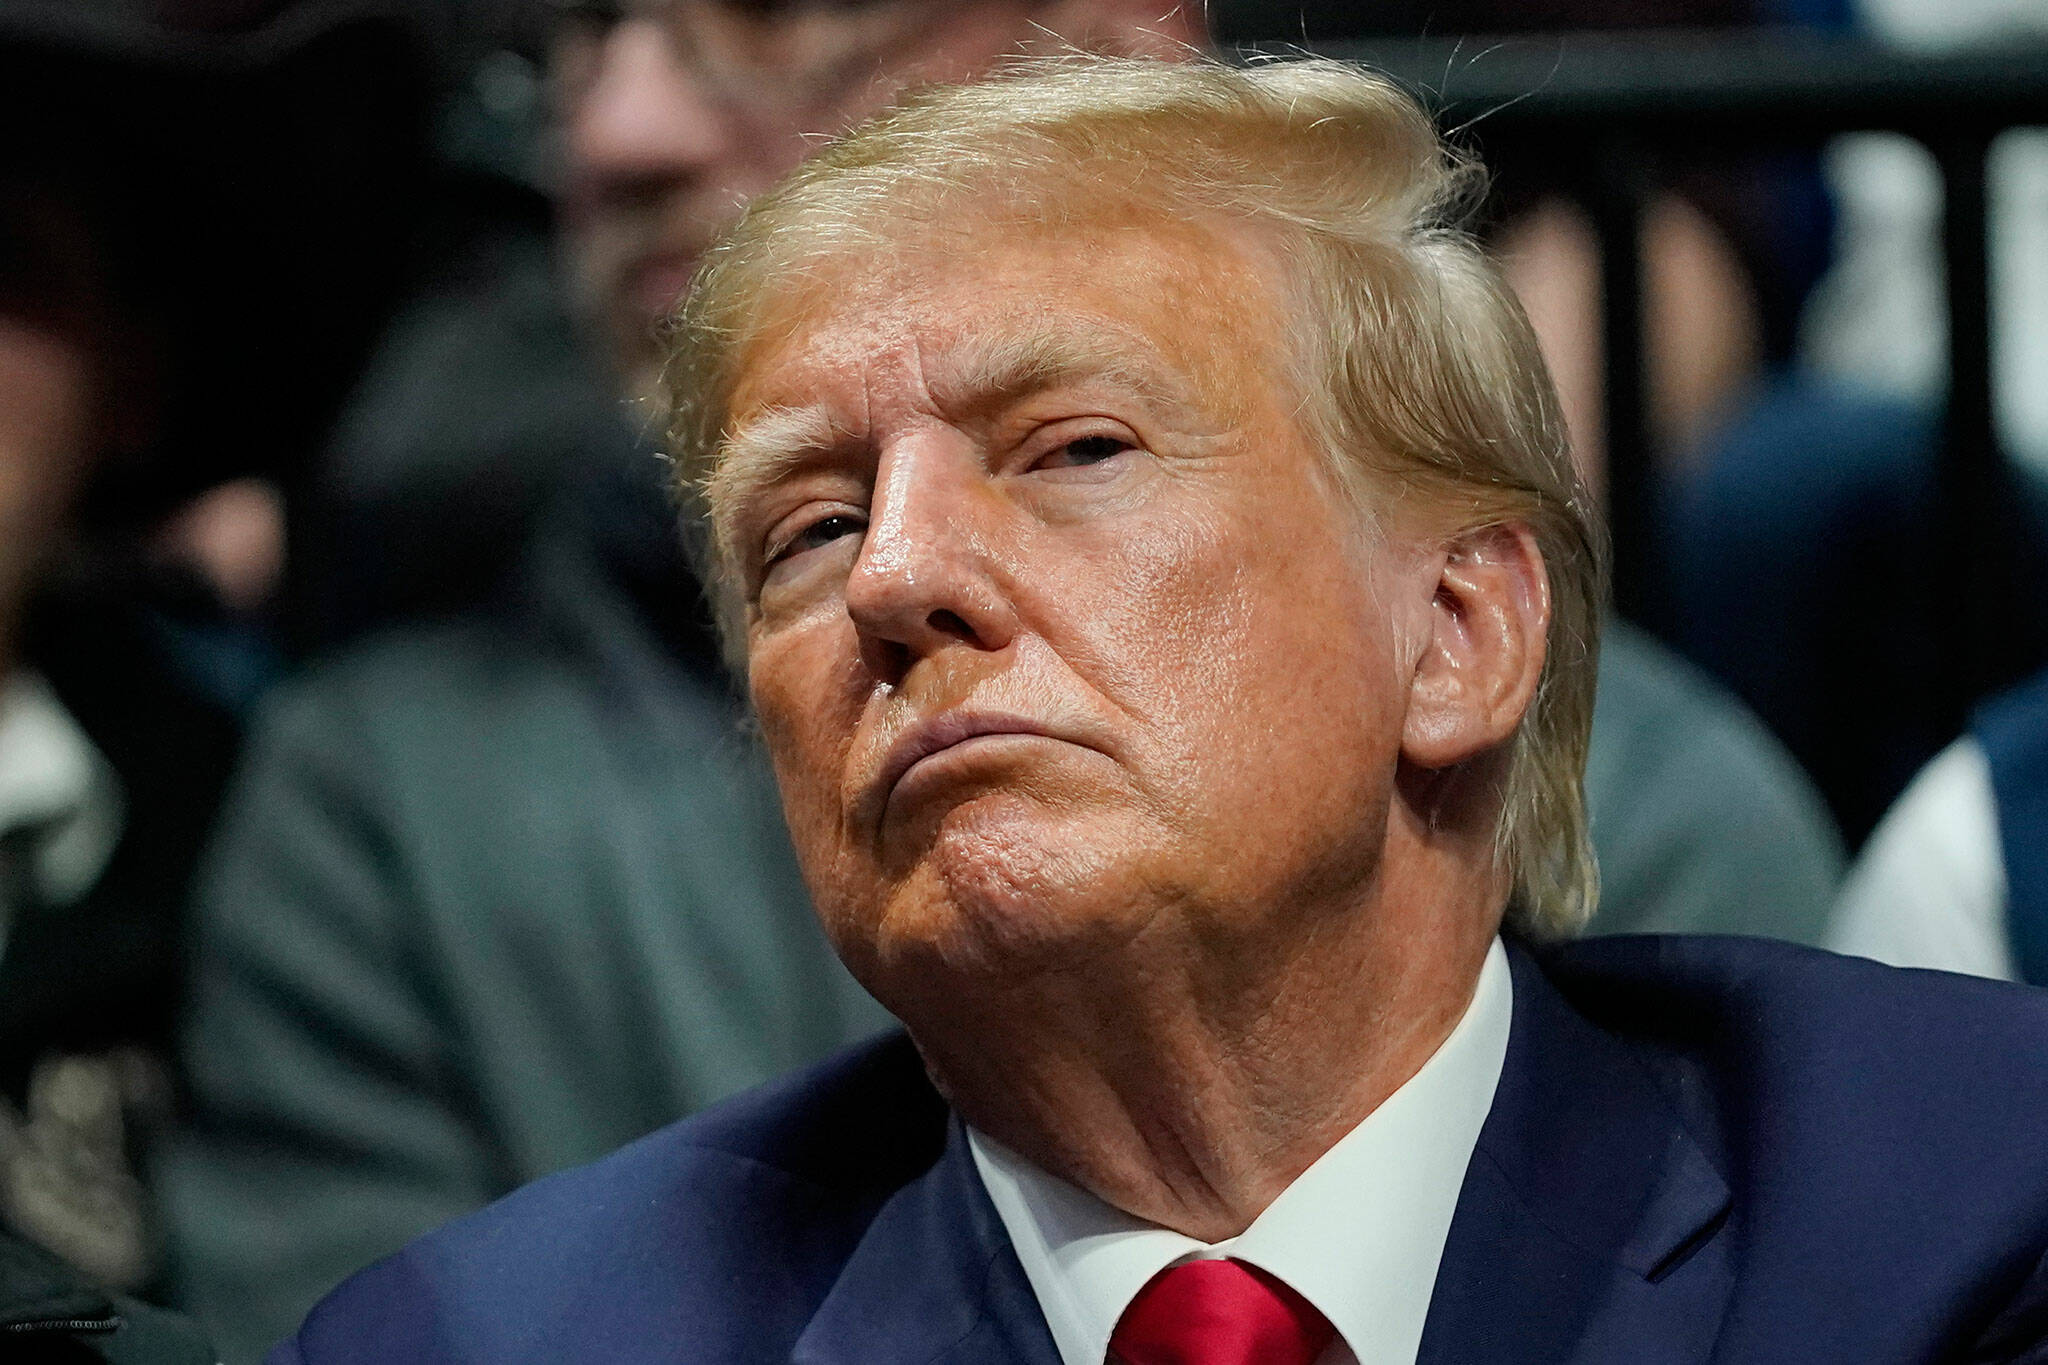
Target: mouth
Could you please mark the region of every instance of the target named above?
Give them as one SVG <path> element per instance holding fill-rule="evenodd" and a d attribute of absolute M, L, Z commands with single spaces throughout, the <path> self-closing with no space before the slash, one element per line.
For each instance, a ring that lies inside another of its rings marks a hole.
<path fill-rule="evenodd" d="M 889 747 L 879 773 L 862 789 L 856 810 L 862 824 L 878 830 L 892 798 L 908 777 L 929 761 L 977 741 L 1012 736 L 1059 740 L 1063 738 L 1041 723 L 1011 714 L 950 712 L 910 726 Z"/>

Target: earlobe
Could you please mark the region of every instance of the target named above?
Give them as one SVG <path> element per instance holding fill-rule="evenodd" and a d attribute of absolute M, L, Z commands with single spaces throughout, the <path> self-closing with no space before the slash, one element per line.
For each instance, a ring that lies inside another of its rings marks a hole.
<path fill-rule="evenodd" d="M 1402 758 L 1425 769 L 1445 769 L 1497 748 L 1511 738 L 1534 698 L 1544 662 L 1550 610 L 1549 581 L 1533 533 L 1521 525 L 1496 525 L 1460 534 L 1446 548 L 1428 611 L 1429 632 L 1412 674 L 1402 742 Z"/>

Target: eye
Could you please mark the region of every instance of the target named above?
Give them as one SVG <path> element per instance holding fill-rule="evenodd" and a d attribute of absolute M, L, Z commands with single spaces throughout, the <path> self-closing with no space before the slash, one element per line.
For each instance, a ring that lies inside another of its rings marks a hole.
<path fill-rule="evenodd" d="M 1033 467 L 1040 469 L 1082 468 L 1099 464 L 1136 448 L 1131 442 L 1107 433 L 1095 433 L 1064 442 L 1054 447 L 1038 460 Z"/>
<path fill-rule="evenodd" d="M 769 568 L 810 550 L 821 548 L 847 535 L 858 535 L 863 532 L 865 524 L 862 518 L 849 513 L 833 513 L 804 526 L 772 549 L 765 560 Z"/>

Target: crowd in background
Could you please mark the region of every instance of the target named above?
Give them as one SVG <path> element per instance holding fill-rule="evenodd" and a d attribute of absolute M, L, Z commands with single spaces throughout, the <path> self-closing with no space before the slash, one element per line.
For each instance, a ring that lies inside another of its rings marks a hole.
<path fill-rule="evenodd" d="M 0 1158 L 0 1227 L 102 1285 L 193 1312 L 232 1365 L 253 1360 L 338 1279 L 438 1223 L 888 1024 L 819 937 L 663 489 L 658 324 L 737 205 L 907 81 L 965 78 L 1023 45 L 1167 52 L 1212 44 L 1643 29 L 1861 32 L 1913 51 L 1988 44 L 2041 58 L 2048 10 L 2019 0 L 1468 0 L 1376 6 L 1226 3 L 1162 18 L 1139 0 L 437 0 L 0 0 Z M 1996 678 L 1962 732 L 1925 680 L 1948 667 L 1935 496 L 1944 374 L 1937 182 L 1923 151 L 1899 138 L 1791 150 L 1661 149 L 1642 207 L 1648 450 L 1613 450 L 1601 425 L 1600 238 L 1554 157 L 1479 130 L 1494 189 L 1475 217 L 1541 333 L 1588 473 L 1631 459 L 1660 469 L 1666 620 L 1606 627 L 1588 789 L 1605 890 L 1591 931 L 1745 932 L 2048 985 L 2048 674 L 2048 602 L 2014 594 Z M 2004 138 L 1991 163 L 1997 415 L 2021 566 L 2048 558 L 2048 131 Z"/>

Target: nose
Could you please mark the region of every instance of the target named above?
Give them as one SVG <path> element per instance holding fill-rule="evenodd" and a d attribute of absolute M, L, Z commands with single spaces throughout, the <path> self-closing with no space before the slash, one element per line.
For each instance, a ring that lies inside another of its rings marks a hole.
<path fill-rule="evenodd" d="M 1017 621 L 996 562 L 1002 506 L 971 453 L 957 449 L 944 435 L 908 438 L 883 451 L 861 549 L 845 588 L 845 602 L 860 637 L 863 660 L 875 678 L 895 685 L 920 659 L 954 647 L 993 652 L 1006 648 L 1016 633 Z"/>
<path fill-rule="evenodd" d="M 572 179 L 586 198 L 649 197 L 702 174 L 734 154 L 737 134 L 730 115 L 703 89 L 699 78 L 679 59 L 663 26 L 649 19 L 625 19 L 603 38 L 594 73 L 568 113 L 567 147 Z"/>

